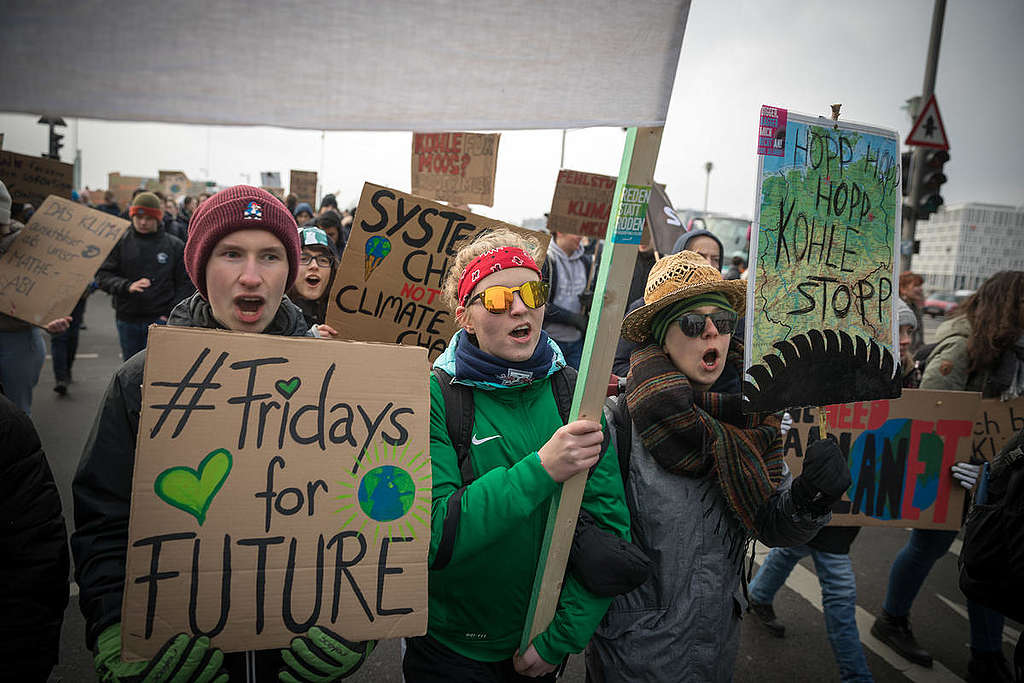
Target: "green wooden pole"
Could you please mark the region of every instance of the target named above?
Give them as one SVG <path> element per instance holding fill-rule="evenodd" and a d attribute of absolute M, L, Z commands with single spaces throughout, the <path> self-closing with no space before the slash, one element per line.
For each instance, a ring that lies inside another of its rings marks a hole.
<path fill-rule="evenodd" d="M 600 421 L 621 324 L 628 301 L 627 297 L 641 235 L 662 135 L 663 127 L 629 128 L 609 219 L 599 272 L 586 335 L 579 374 L 569 419 L 588 419 Z M 546 629 L 554 616 L 561 590 L 567 561 L 586 482 L 586 472 L 581 472 L 563 484 L 560 495 L 552 498 L 549 508 L 548 521 L 535 579 L 532 598 L 519 650 L 523 654 L 535 637 Z"/>

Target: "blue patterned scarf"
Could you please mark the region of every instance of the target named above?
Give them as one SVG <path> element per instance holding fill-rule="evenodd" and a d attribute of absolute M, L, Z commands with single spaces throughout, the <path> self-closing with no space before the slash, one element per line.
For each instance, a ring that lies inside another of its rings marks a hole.
<path fill-rule="evenodd" d="M 520 386 L 547 377 L 551 368 L 554 352 L 548 341 L 548 334 L 542 331 L 536 349 L 528 360 L 516 362 L 504 360 L 481 350 L 470 335 L 464 334 L 455 350 L 455 377 L 460 380 L 489 383 L 500 386 Z"/>

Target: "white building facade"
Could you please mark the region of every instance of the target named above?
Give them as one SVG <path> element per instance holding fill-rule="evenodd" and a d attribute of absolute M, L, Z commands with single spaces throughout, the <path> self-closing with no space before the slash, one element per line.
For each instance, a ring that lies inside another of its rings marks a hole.
<path fill-rule="evenodd" d="M 977 203 L 960 203 L 944 207 L 930 217 L 929 221 L 917 223 L 916 239 L 920 241 L 920 251 L 912 257 L 912 270 L 923 276 L 926 291 L 952 291 L 962 289 L 976 290 L 983 281 L 994 273 L 1005 270 L 1024 270 L 1024 210 L 1008 206 Z"/>

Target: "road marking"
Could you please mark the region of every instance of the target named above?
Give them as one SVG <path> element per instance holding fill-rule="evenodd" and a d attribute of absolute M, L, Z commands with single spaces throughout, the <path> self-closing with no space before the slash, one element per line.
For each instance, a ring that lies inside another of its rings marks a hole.
<path fill-rule="evenodd" d="M 940 594 L 936 593 L 936 595 L 944 604 L 963 618 L 969 621 L 969 614 L 965 606 L 955 602 L 947 598 Z M 1020 637 L 1021 633 L 1009 626 L 1004 625 L 1003 634 L 1003 640 L 1011 645 L 1015 644 Z"/>
<path fill-rule="evenodd" d="M 926 668 L 911 662 L 871 635 L 870 630 L 875 620 L 875 616 L 857 604 L 855 617 L 862 644 L 884 660 L 911 681 L 932 682 L 940 681 L 952 683 L 964 681 L 935 658 L 932 668 Z M 820 584 L 816 575 L 797 563 L 784 584 L 797 593 L 819 611 L 823 612 Z M 763 559 L 769 550 L 759 543 L 756 546 L 756 557 L 759 565 L 763 563 Z"/>
<path fill-rule="evenodd" d="M 75 359 L 99 359 L 99 354 L 97 353 L 76 353 Z M 46 356 L 46 360 L 52 360 L 52 355 L 48 354 Z"/>

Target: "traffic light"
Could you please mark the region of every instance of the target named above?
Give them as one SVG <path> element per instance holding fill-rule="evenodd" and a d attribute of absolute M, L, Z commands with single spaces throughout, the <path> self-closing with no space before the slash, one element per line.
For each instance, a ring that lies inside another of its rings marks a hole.
<path fill-rule="evenodd" d="M 911 163 L 913 152 L 911 151 L 904 151 L 901 156 L 901 181 L 902 195 L 907 198 L 910 194 L 911 176 Z"/>
<path fill-rule="evenodd" d="M 922 154 L 921 158 L 924 168 L 921 177 L 921 188 L 919 194 L 920 199 L 917 209 L 917 215 L 918 219 L 924 220 L 937 211 L 944 201 L 939 193 L 941 187 L 947 180 L 946 175 L 942 172 L 944 164 L 950 160 L 950 154 L 944 150 L 931 150 Z"/>
<path fill-rule="evenodd" d="M 50 133 L 49 148 L 49 157 L 53 159 L 60 159 L 60 150 L 63 146 L 63 140 L 64 136 L 51 129 Z"/>
<path fill-rule="evenodd" d="M 60 150 L 63 146 L 63 134 L 58 134 L 55 130 L 55 126 L 63 127 L 67 125 L 61 117 L 54 117 L 42 116 L 37 123 L 49 126 L 49 152 L 41 156 L 56 159 L 60 159 Z"/>

